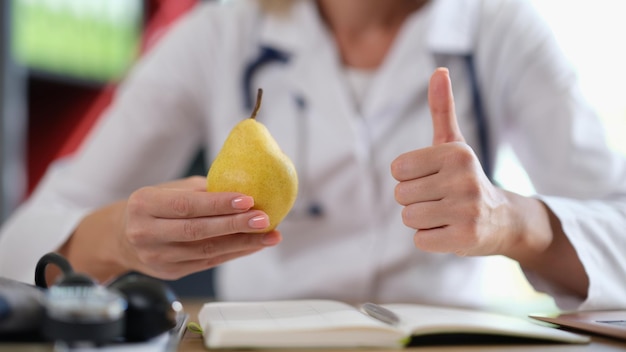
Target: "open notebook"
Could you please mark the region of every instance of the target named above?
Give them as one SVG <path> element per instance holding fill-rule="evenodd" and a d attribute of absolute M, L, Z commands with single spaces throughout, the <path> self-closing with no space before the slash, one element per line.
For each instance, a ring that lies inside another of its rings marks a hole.
<path fill-rule="evenodd" d="M 542 341 L 564 343 L 588 343 L 588 337 L 552 328 L 521 318 L 479 311 L 409 304 L 372 305 L 356 307 L 342 302 L 327 300 L 291 300 L 287 301 L 246 302 L 216 302 L 206 303 L 199 312 L 199 323 L 202 329 L 205 345 L 210 348 L 290 348 L 313 347 L 317 348 L 348 347 L 401 347 L 418 344 L 420 337 L 438 336 L 453 339 L 459 336 L 484 336 L 487 342 L 494 339 L 500 342 L 504 336 L 516 342 Z"/>

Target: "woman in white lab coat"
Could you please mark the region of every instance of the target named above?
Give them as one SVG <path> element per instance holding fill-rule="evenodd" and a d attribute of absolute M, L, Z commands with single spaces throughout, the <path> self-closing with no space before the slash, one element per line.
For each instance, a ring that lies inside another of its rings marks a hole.
<path fill-rule="evenodd" d="M 4 225 L 0 239 L 0 274 L 31 282 L 36 261 L 46 252 L 60 250 L 76 268 L 105 281 L 131 268 L 169 280 L 218 266 L 217 289 L 219 299 L 263 299 L 327 297 L 352 301 L 403 301 L 479 306 L 491 299 L 483 291 L 492 255 L 505 255 L 518 260 L 534 287 L 552 293 L 563 308 L 596 308 L 625 307 L 626 259 L 626 161 L 606 148 L 601 125 L 579 92 L 574 72 L 560 52 L 550 32 L 527 2 L 521 0 L 345 1 L 295 1 L 282 12 L 264 11 L 254 1 L 202 5 L 179 23 L 131 73 L 112 107 L 75 157 L 53 165 L 35 193 Z M 204 176 L 167 182 L 180 176 L 197 149 L 204 146 L 210 164 L 233 125 L 250 114 L 251 97 L 259 86 L 266 92 L 259 117 L 298 168 L 301 186 L 296 206 L 275 233 L 249 234 L 267 227 L 267 215 L 251 208 L 254 200 L 242 194 L 206 194 Z M 511 144 L 538 193 L 527 198 L 498 188 L 488 180 L 499 150 L 506 144 Z"/>

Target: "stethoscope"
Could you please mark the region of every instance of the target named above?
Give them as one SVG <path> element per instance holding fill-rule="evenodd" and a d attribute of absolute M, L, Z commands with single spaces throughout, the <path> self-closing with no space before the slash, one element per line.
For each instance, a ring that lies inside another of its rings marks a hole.
<path fill-rule="evenodd" d="M 491 161 L 489 156 L 490 146 L 488 126 L 482 103 L 482 99 L 475 68 L 473 55 L 469 54 L 464 56 L 470 80 L 474 117 L 478 132 L 480 160 L 484 171 L 488 178 L 493 181 L 493 171 Z M 248 110 L 252 110 L 256 91 L 252 86 L 254 75 L 262 68 L 270 64 L 289 64 L 290 55 L 276 48 L 265 46 L 260 46 L 258 56 L 250 62 L 244 70 L 242 86 L 242 93 L 244 105 Z M 305 98 L 299 94 L 295 94 L 293 98 L 299 114 L 298 133 L 298 147 L 296 153 L 296 167 L 298 171 L 301 185 L 307 185 L 308 169 L 308 142 L 307 126 L 308 120 L 307 116 L 308 108 Z M 301 186 L 300 196 L 305 204 L 304 211 L 310 217 L 315 218 L 324 216 L 324 209 L 321 203 L 315 199 L 306 186 Z"/>

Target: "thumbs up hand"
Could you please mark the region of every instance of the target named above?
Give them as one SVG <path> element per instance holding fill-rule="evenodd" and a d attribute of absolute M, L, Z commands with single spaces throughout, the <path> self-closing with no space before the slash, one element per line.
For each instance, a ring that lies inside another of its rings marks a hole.
<path fill-rule="evenodd" d="M 428 96 L 433 124 L 433 146 L 412 151 L 399 156 L 391 165 L 392 176 L 400 182 L 395 188 L 395 200 L 404 206 L 402 216 L 404 224 L 415 229 L 414 242 L 416 247 L 430 252 L 450 252 L 459 255 L 481 255 L 502 254 L 513 241 L 514 217 L 505 192 L 492 184 L 485 175 L 478 159 L 472 149 L 466 144 L 457 122 L 449 73 L 446 68 L 438 68 L 431 77 Z"/>

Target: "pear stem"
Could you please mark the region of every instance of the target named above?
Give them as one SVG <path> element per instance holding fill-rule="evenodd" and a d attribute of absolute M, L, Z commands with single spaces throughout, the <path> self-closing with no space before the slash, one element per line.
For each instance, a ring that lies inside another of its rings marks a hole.
<path fill-rule="evenodd" d="M 255 119 L 261 104 L 262 98 L 263 89 L 259 88 L 257 93 L 257 97 L 255 106 L 253 110 L 250 118 Z"/>

